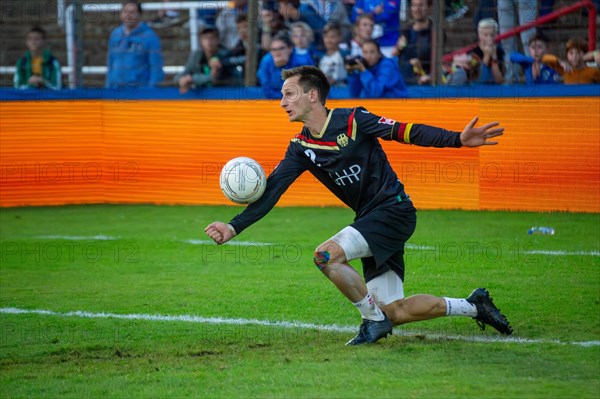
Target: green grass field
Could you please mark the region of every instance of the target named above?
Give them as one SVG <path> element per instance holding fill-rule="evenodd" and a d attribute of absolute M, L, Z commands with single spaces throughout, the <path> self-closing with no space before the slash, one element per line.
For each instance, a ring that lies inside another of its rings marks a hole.
<path fill-rule="evenodd" d="M 212 220 L 228 220 L 242 208 L 216 207 L 94 205 L 38 208 L 1 208 L 0 327 L 0 397 L 161 397 L 452 398 L 478 397 L 599 398 L 600 390 L 600 215 L 443 211 L 420 211 L 417 230 L 407 249 L 406 295 L 426 293 L 464 298 L 477 286 L 487 287 L 516 332 L 508 340 L 490 329 L 481 332 L 471 318 L 443 318 L 396 328 L 394 335 L 371 346 L 344 347 L 360 323 L 360 315 L 312 264 L 313 248 L 353 220 L 351 211 L 340 208 L 275 208 L 267 217 L 235 239 L 235 245 L 209 245 L 202 229 Z M 554 226 L 555 236 L 528 236 L 529 226 Z"/>

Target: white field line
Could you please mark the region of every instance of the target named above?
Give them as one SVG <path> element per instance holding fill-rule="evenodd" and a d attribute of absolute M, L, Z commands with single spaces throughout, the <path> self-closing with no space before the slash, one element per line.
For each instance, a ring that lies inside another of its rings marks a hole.
<path fill-rule="evenodd" d="M 596 250 L 588 251 L 574 251 L 552 250 L 530 250 L 526 251 L 521 251 L 521 253 L 531 255 L 564 256 L 589 256 L 600 257 L 600 251 Z M 36 236 L 32 238 L 45 239 L 74 240 L 86 240 L 95 241 L 93 240 L 104 241 L 119 240 L 120 237 L 109 236 L 99 234 L 101 235 L 85 236 L 55 235 L 46 235 Z M 223 245 L 240 246 L 273 246 L 278 244 L 267 242 L 243 241 L 234 241 L 229 242 Z M 184 240 L 179 240 L 179 242 L 195 245 L 211 245 L 215 243 L 211 240 L 186 239 Z M 436 247 L 407 243 L 405 248 L 416 250 L 422 250 L 429 251 L 436 250 Z"/>
<path fill-rule="evenodd" d="M 341 333 L 357 333 L 357 326 L 322 325 L 293 321 L 269 321 L 265 320 L 215 317 L 204 317 L 192 315 L 128 314 L 118 314 L 107 312 L 96 313 L 84 311 L 59 312 L 38 309 L 32 310 L 9 307 L 10 308 L 0 308 L 0 314 L 34 314 L 47 316 L 93 318 L 111 318 L 116 319 L 173 322 L 184 322 L 204 324 L 229 325 L 250 325 L 274 327 L 293 329 L 305 329 Z M 540 344 L 574 345 L 578 346 L 591 347 L 600 346 L 600 340 L 592 341 L 577 341 L 567 342 L 558 340 L 538 339 L 531 339 L 515 337 L 468 336 L 439 334 L 433 333 L 425 333 L 426 338 L 488 343 Z M 424 335 L 420 332 L 404 332 L 396 330 L 395 335 L 405 336 Z"/>
<path fill-rule="evenodd" d="M 102 241 L 106 240 L 107 241 L 117 240 L 120 238 L 118 237 L 104 235 L 84 236 L 59 235 L 40 235 L 33 238 L 43 239 L 47 239 L 70 240 L 79 240 Z"/>
<path fill-rule="evenodd" d="M 222 245 L 243 246 L 272 246 L 277 244 L 266 242 L 242 241 L 230 241 Z M 186 239 L 188 240 L 180 240 L 180 242 L 195 245 L 214 245 L 215 243 L 214 241 L 210 240 Z"/>
<path fill-rule="evenodd" d="M 573 252 L 558 250 L 531 250 L 529 251 L 524 251 L 525 254 L 541 255 L 562 256 L 595 256 L 600 257 L 600 251 L 573 251 Z"/>

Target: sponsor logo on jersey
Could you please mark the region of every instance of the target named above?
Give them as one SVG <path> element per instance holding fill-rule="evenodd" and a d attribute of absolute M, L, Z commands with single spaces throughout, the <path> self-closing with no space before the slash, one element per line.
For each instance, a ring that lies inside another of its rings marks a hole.
<path fill-rule="evenodd" d="M 330 175 L 338 186 L 346 186 L 346 184 L 352 184 L 356 182 L 361 181 L 359 175 L 361 171 L 360 165 L 355 164 L 346 169 L 339 172 L 330 173 Z"/>

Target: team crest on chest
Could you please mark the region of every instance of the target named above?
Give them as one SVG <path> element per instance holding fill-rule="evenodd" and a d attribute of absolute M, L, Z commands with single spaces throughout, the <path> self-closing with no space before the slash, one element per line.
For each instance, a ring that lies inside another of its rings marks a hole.
<path fill-rule="evenodd" d="M 344 133 L 343 133 L 337 136 L 337 142 L 340 147 L 344 147 L 348 145 L 349 141 L 349 140 L 346 134 Z"/>

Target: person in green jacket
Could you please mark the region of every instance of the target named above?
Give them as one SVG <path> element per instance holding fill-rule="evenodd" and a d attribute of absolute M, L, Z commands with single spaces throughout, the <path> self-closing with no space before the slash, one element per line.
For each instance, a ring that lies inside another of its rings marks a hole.
<path fill-rule="evenodd" d="M 46 47 L 46 33 L 41 27 L 34 27 L 26 34 L 26 43 L 28 50 L 24 56 L 17 61 L 14 79 L 14 87 L 18 89 L 27 89 L 44 88 L 57 90 L 62 88 L 62 82 L 61 67 L 59 62 Z"/>

